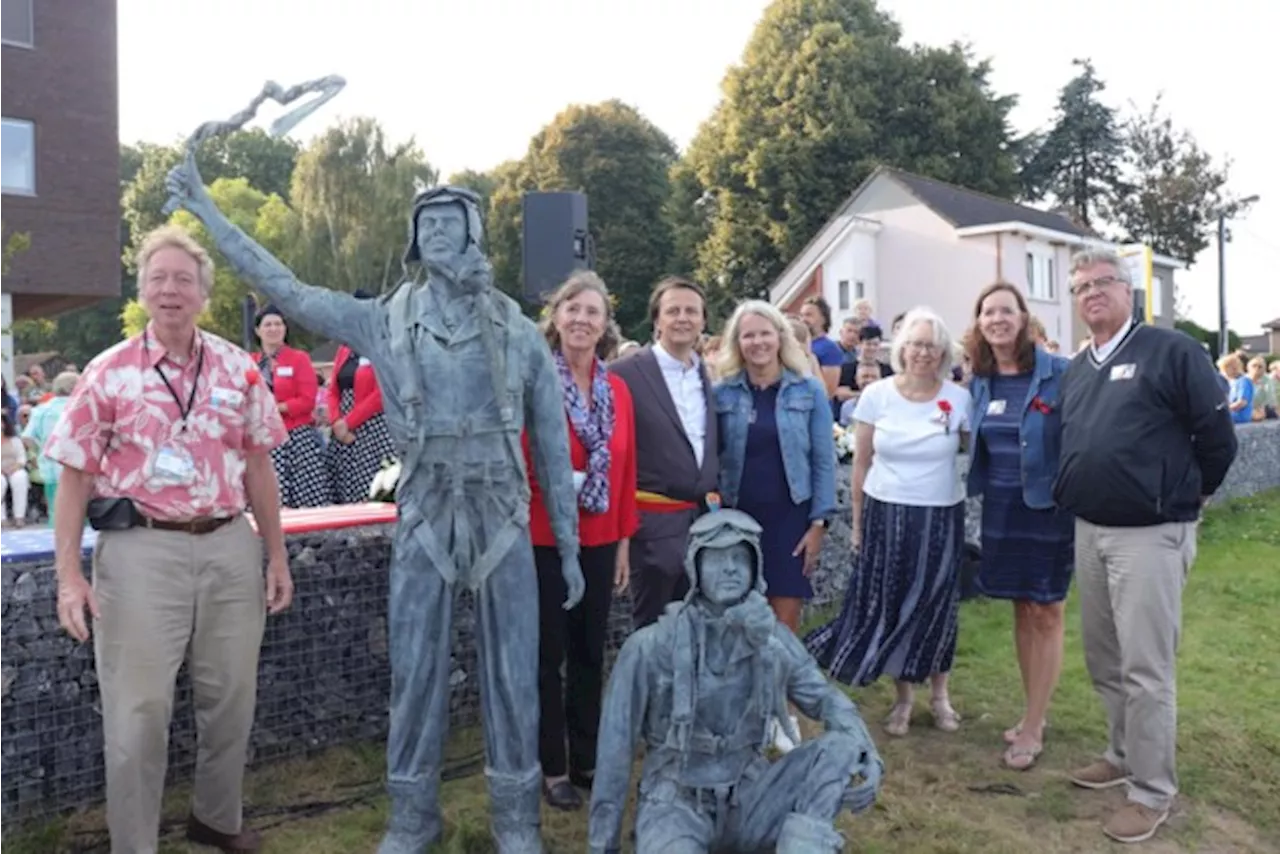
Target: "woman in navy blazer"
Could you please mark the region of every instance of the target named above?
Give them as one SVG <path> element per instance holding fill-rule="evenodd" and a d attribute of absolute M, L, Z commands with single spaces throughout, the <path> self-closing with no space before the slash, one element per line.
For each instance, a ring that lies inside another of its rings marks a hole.
<path fill-rule="evenodd" d="M 1023 720 L 1005 732 L 1004 765 L 1017 771 L 1033 767 L 1043 748 L 1043 733 L 1048 706 L 1060 673 L 1063 654 L 1063 612 L 1073 567 L 1074 519 L 1054 506 L 1052 492 L 1061 446 L 1060 384 L 1069 361 L 1036 347 L 1029 336 L 1030 316 L 1024 297 L 1014 286 L 1000 281 L 982 290 L 974 309 L 975 323 L 968 344 L 973 373 L 970 389 L 973 403 L 968 495 L 983 497 L 981 565 L 977 585 L 987 596 L 1014 601 L 1015 645 L 1026 696 Z"/>

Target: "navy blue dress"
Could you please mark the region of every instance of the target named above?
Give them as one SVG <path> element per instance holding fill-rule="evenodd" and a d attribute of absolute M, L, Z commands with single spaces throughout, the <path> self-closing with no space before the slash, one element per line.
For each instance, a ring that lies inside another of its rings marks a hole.
<path fill-rule="evenodd" d="M 762 527 L 761 541 L 768 596 L 811 599 L 814 591 L 803 571 L 803 557 L 792 554 L 810 526 L 810 500 L 797 505 L 792 502 L 786 477 L 776 420 L 776 409 L 780 383 L 764 389 L 752 388 L 753 412 L 748 426 L 742 478 L 739 490 L 738 509 L 752 516 Z"/>
<path fill-rule="evenodd" d="M 981 564 L 977 580 L 980 590 L 988 597 L 1048 603 L 1062 601 L 1067 595 L 1073 568 L 1074 519 L 1070 514 L 1057 509 L 1039 510 L 1028 508 L 1024 502 L 1021 465 L 1021 444 L 1019 428 L 1031 381 L 1030 374 L 1011 376 L 994 375 L 991 382 L 991 401 L 1005 401 L 1004 412 L 985 414 L 980 429 L 981 452 L 987 456 L 987 480 L 983 496 Z"/>

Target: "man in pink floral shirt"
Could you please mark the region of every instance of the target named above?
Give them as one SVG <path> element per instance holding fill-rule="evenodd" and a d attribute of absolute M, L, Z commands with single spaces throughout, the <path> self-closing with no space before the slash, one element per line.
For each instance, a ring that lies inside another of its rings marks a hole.
<path fill-rule="evenodd" d="M 90 638 L 85 612 L 91 613 L 104 724 L 108 822 L 113 852 L 153 854 L 156 850 L 175 677 L 189 650 L 199 744 L 188 839 L 230 852 L 257 851 L 259 834 L 242 826 L 243 773 L 256 700 L 258 658 L 266 612 L 277 613 L 290 605 L 293 590 L 280 520 L 278 486 L 268 452 L 287 438 L 272 394 L 246 352 L 195 326 L 213 288 L 213 265 L 206 251 L 180 228 L 164 227 L 146 237 L 138 257 L 140 299 L 151 317 L 145 332 L 102 353 L 88 365 L 46 445 L 45 453 L 64 467 L 56 500 L 55 527 L 59 620 L 79 642 Z M 91 587 L 81 568 L 80 539 L 86 517 L 99 530 Z M 244 516 L 251 505 L 261 540 Z M 262 571 L 264 541 L 268 562 L 265 585 Z"/>

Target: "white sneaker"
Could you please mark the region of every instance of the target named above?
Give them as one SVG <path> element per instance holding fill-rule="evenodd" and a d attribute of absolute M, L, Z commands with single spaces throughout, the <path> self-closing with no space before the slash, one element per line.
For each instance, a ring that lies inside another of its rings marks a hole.
<path fill-rule="evenodd" d="M 795 748 L 795 744 L 786 733 L 777 719 L 772 719 L 770 723 L 773 747 L 782 754 L 788 753 Z"/>

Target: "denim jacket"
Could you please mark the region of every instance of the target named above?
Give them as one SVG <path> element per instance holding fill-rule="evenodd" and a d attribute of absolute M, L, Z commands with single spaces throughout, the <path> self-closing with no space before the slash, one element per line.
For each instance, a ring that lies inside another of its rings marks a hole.
<path fill-rule="evenodd" d="M 825 387 L 819 379 L 801 376 L 784 368 L 777 400 L 776 419 L 787 482 L 792 502 L 798 504 L 811 499 L 810 520 L 825 519 L 835 511 L 835 451 L 832 414 Z M 720 445 L 720 493 L 726 507 L 737 506 L 743 471 L 749 421 L 752 408 L 752 396 L 745 370 L 716 383 L 714 390 Z"/>
<path fill-rule="evenodd" d="M 1037 348 L 1035 352 L 1035 367 L 1027 398 L 1022 404 L 1019 434 L 1022 454 L 1023 501 L 1031 509 L 1047 509 L 1054 506 L 1052 491 L 1058 467 L 1061 445 L 1061 393 L 1062 377 L 1070 363 L 1067 359 Z M 969 444 L 970 464 L 967 481 L 967 490 L 970 497 L 981 495 L 986 487 L 987 458 L 980 436 L 980 428 L 991 401 L 991 381 L 989 377 L 974 375 L 970 388 L 973 408 L 970 419 L 972 438 Z M 1032 406 L 1038 398 L 1042 406 Z"/>

